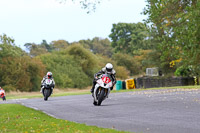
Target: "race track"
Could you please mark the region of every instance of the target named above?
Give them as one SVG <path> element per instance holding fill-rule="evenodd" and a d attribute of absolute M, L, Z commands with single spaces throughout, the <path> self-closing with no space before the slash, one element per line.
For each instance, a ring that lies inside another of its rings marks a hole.
<path fill-rule="evenodd" d="M 134 92 L 116 93 L 111 93 L 108 99 L 102 102 L 102 106 L 95 106 L 92 104 L 93 100 L 91 95 L 80 95 L 72 96 L 54 97 L 50 97 L 48 101 L 44 101 L 42 98 L 36 99 L 12 100 L 6 101 L 6 103 L 19 103 L 24 105 L 35 109 L 40 110 L 54 117 L 80 123 L 84 123 L 88 125 L 95 125 L 100 127 L 109 128 L 113 128 L 119 130 L 142 133 L 196 133 L 200 132 L 200 90 L 192 89 L 194 90 L 172 89 L 167 90 L 150 90 Z"/>

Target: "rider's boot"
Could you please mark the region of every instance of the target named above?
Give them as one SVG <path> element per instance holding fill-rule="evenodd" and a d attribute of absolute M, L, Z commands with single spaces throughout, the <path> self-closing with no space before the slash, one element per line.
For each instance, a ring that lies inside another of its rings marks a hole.
<path fill-rule="evenodd" d="M 113 90 L 113 86 L 109 89 L 112 91 Z"/>
<path fill-rule="evenodd" d="M 112 91 L 113 90 L 113 86 L 109 89 Z M 110 92 L 108 93 L 106 98 L 108 98 L 108 96 Z"/>
<path fill-rule="evenodd" d="M 97 83 L 93 82 L 93 85 L 90 91 L 92 94 L 94 91 L 94 89 L 96 84 Z"/>
<path fill-rule="evenodd" d="M 42 86 L 40 92 L 41 94 L 42 92 L 42 91 L 44 87 L 45 86 Z"/>
<path fill-rule="evenodd" d="M 53 89 L 55 88 L 51 87 L 52 91 L 52 95 L 53 93 Z"/>
<path fill-rule="evenodd" d="M 90 91 L 92 93 L 92 97 L 94 97 L 94 85 L 93 85 Z"/>
<path fill-rule="evenodd" d="M 90 91 L 92 94 L 94 91 L 94 87 L 92 87 Z"/>

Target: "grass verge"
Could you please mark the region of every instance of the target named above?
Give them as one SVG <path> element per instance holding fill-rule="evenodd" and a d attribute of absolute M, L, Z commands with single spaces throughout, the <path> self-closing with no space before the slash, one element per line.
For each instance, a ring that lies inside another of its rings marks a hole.
<path fill-rule="evenodd" d="M 18 92 L 20 93 L 14 93 L 10 92 L 12 93 L 7 93 L 6 95 L 6 99 L 15 99 L 30 98 L 41 98 L 43 97 L 42 93 L 38 92 L 33 92 L 33 93 L 31 92 L 27 93 L 29 92 L 22 93 Z M 59 93 L 53 92 L 55 93 L 51 95 L 51 97 L 64 96 L 74 95 L 78 95 L 89 94 L 89 90 L 88 92 L 57 92 Z"/>
<path fill-rule="evenodd" d="M 1 113 L 0 130 L 1 133 L 32 133 L 30 132 L 39 133 L 126 133 L 122 131 L 117 131 L 113 129 L 100 128 L 95 126 L 88 126 L 84 124 L 81 124 L 72 122 L 65 120 L 57 119 L 49 116 L 40 111 L 37 111 L 33 109 L 17 104 L 0 104 Z"/>
<path fill-rule="evenodd" d="M 44 96 L 39 92 L 28 92 L 30 93 L 26 92 L 22 93 L 10 92 L 12 93 L 7 93 L 6 96 L 7 99 L 12 99 L 29 98 L 41 98 Z M 112 93 L 121 92 L 127 92 L 138 91 L 151 90 L 168 89 L 200 89 L 200 85 L 196 85 L 198 86 L 184 86 L 168 87 L 153 88 L 143 89 L 134 89 L 118 90 L 113 90 Z M 70 90 L 62 91 L 56 89 L 54 92 L 54 94 L 50 97 L 64 96 L 73 95 L 77 95 L 90 94 L 90 90 L 89 89 L 79 90 L 75 89 Z"/>

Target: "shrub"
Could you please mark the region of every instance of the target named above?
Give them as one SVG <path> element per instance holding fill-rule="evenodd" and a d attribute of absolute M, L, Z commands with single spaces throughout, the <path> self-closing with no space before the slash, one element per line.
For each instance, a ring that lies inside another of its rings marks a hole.
<path fill-rule="evenodd" d="M 92 78 L 90 78 L 90 75 L 86 75 L 89 73 L 85 73 L 80 62 L 81 58 L 80 60 L 76 58 L 73 54 L 69 55 L 68 49 L 60 52 L 55 52 L 51 54 L 49 54 L 41 55 L 40 57 L 43 62 L 46 66 L 46 68 L 47 70 L 52 72 L 56 83 L 56 87 L 63 88 L 82 88 L 91 85 L 92 81 Z M 90 70 L 89 67 L 88 69 Z"/>
<path fill-rule="evenodd" d="M 0 70 L 1 68 L 0 75 L 0 83 L 2 86 L 14 86 L 15 89 L 16 87 L 16 91 L 35 91 L 40 89 L 40 81 L 41 75 L 44 71 L 44 66 L 39 59 L 31 59 L 30 57 L 26 56 L 24 57 L 9 57 L 3 58 L 0 64 Z M 10 87 L 12 88 L 14 87 Z"/>
<path fill-rule="evenodd" d="M 5 92 L 16 91 L 16 88 L 12 85 L 6 85 L 2 87 L 5 91 Z"/>
<path fill-rule="evenodd" d="M 128 71 L 129 70 L 131 75 L 139 74 L 140 70 L 139 68 L 139 64 L 134 60 L 133 56 L 127 54 L 117 53 L 118 54 L 114 54 L 112 57 L 112 59 L 116 61 L 117 65 L 125 67 Z"/>

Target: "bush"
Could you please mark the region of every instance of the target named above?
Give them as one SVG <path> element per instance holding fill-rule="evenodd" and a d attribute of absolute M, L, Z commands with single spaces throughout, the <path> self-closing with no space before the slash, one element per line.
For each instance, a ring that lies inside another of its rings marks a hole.
<path fill-rule="evenodd" d="M 84 48 L 79 44 L 73 44 L 75 45 L 71 45 L 67 50 L 68 54 L 74 57 L 72 58 L 77 62 L 78 62 L 85 74 L 89 76 L 89 77 L 93 77 L 93 73 L 92 70 L 98 65 L 96 65 L 97 63 L 96 56 L 88 50 Z"/>
<path fill-rule="evenodd" d="M 174 74 L 176 75 L 174 76 L 190 76 L 192 73 L 190 68 L 188 67 L 180 66 L 182 67 L 177 68 Z"/>
<path fill-rule="evenodd" d="M 0 71 L 0 82 L 1 86 L 13 86 L 16 88 L 16 91 L 35 91 L 40 89 L 40 81 L 42 74 L 44 71 L 44 66 L 39 59 L 31 59 L 30 57 L 26 56 L 24 57 L 9 57 L 3 58 L 0 64 L 0 69 L 3 71 Z M 12 88 L 14 87 L 10 87 Z"/>
<path fill-rule="evenodd" d="M 73 45 L 75 46 L 70 46 L 65 50 L 59 52 L 55 52 L 50 54 L 41 55 L 40 57 L 43 62 L 46 66 L 47 70 L 52 72 L 56 83 L 56 87 L 63 88 L 81 88 L 86 87 L 92 84 L 93 74 L 93 72 L 97 63 L 95 59 L 95 55 L 94 55 L 87 50 L 82 47 L 83 46 L 77 45 Z"/>
<path fill-rule="evenodd" d="M 120 79 L 127 79 L 129 75 L 129 72 L 125 67 L 120 66 L 116 67 L 115 71 L 116 69 L 116 77 Z"/>
<path fill-rule="evenodd" d="M 16 91 L 16 88 L 12 85 L 6 85 L 2 87 L 5 91 L 5 92 Z"/>
<path fill-rule="evenodd" d="M 133 56 L 128 55 L 128 54 L 117 53 L 113 55 L 112 58 L 112 59 L 116 61 L 117 65 L 125 67 L 128 71 L 129 70 L 131 75 L 134 75 L 139 74 L 140 70 L 139 68 L 139 64 L 134 60 Z"/>

